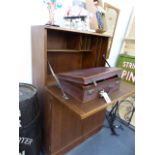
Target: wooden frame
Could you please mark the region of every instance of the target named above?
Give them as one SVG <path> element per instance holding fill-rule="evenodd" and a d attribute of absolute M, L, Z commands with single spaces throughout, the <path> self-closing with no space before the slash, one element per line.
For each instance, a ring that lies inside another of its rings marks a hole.
<path fill-rule="evenodd" d="M 107 3 L 104 3 L 104 9 L 106 13 L 105 17 L 106 19 L 106 32 L 102 33 L 110 36 L 112 37 L 110 39 L 109 37 L 109 42 L 107 54 L 107 58 L 109 57 L 110 51 L 112 46 L 113 40 L 114 37 L 117 24 L 120 10 L 117 8 Z"/>

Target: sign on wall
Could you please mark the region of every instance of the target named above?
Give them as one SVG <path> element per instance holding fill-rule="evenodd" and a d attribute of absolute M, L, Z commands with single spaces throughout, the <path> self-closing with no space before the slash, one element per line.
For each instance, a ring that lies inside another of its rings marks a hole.
<path fill-rule="evenodd" d="M 121 78 L 126 81 L 134 84 L 135 82 L 135 58 L 134 56 L 124 55 L 126 54 L 121 54 L 118 59 L 117 64 L 116 66 L 120 68 L 122 68 L 122 73 Z"/>

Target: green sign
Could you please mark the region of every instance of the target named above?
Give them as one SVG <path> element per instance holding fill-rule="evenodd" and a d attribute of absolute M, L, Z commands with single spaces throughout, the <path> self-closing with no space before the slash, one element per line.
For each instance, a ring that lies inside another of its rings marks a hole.
<path fill-rule="evenodd" d="M 126 81 L 134 84 L 135 82 L 135 58 L 134 56 L 124 55 L 126 54 L 121 54 L 118 59 L 116 66 L 120 68 L 122 68 L 122 73 L 121 78 Z"/>

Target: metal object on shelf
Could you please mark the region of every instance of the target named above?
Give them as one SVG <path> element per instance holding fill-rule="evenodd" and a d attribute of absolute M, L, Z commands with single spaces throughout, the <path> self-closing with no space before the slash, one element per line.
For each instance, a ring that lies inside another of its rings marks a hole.
<path fill-rule="evenodd" d="M 48 61 L 49 68 L 52 75 L 56 81 L 57 84 L 61 91 L 62 95 L 66 101 L 67 100 L 69 99 L 67 95 L 65 93 L 63 89 L 59 80 L 55 74 L 49 62 Z"/>

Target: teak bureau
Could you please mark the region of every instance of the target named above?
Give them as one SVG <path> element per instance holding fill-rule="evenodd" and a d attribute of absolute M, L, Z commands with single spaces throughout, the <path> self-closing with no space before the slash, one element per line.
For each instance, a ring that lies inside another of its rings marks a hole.
<path fill-rule="evenodd" d="M 85 103 L 83 104 L 79 104 L 78 101 L 71 97 L 69 97 L 69 100 L 65 100 L 60 93 L 60 89 L 56 86 L 55 81 L 50 74 L 49 67 L 48 69 L 47 61 L 50 63 L 53 69 L 56 74 L 69 71 L 94 67 L 98 67 L 105 66 L 105 62 L 102 57 L 103 53 L 106 57 L 108 49 L 108 43 L 110 36 L 106 36 L 99 34 L 88 32 L 84 32 L 72 30 L 65 29 L 57 27 L 45 26 L 32 26 L 31 32 L 32 34 L 32 64 L 33 84 L 37 87 L 40 101 L 42 109 L 45 109 L 42 111 L 43 117 L 43 133 L 44 139 L 43 143 L 45 151 L 47 155 L 63 155 L 72 148 L 83 141 L 90 136 L 97 132 L 102 127 L 104 119 L 106 107 L 108 106 L 103 99 L 99 98 Z M 110 95 L 112 102 L 111 104 L 128 96 L 133 93 L 133 87 L 126 83 L 122 82 L 119 89 Z"/>

